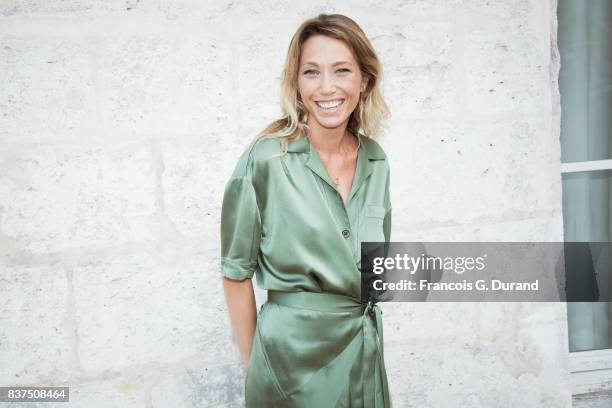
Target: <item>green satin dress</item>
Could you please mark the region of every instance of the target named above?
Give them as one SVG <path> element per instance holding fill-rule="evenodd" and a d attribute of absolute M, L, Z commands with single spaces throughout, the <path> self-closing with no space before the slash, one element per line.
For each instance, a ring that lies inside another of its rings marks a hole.
<path fill-rule="evenodd" d="M 255 276 L 259 287 L 268 291 L 268 300 L 260 307 L 245 385 L 246 408 L 300 407 L 309 408 L 392 408 L 384 363 L 382 313 L 377 303 L 361 301 L 361 241 L 389 242 L 391 231 L 390 173 L 386 154 L 376 141 L 359 134 L 360 144 L 352 188 L 346 206 L 320 158 L 306 137 L 290 143 L 287 155 L 280 157 L 281 145 L 279 139 L 262 139 L 241 156 L 225 188 L 221 214 L 221 274 L 228 278 L 241 281 Z"/>

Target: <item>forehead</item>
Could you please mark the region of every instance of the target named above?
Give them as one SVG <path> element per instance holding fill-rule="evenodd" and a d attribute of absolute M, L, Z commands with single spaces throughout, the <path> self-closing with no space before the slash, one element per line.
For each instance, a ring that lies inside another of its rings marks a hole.
<path fill-rule="evenodd" d="M 344 41 L 321 35 L 315 35 L 306 40 L 302 47 L 300 62 L 301 66 L 308 63 L 323 64 L 333 64 L 337 62 L 343 61 L 354 64 L 357 63 L 351 51 Z"/>

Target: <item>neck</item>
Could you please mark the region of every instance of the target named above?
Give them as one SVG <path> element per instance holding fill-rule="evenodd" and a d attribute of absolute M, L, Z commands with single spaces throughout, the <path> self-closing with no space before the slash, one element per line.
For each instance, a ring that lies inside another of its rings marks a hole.
<path fill-rule="evenodd" d="M 322 152 L 326 155 L 341 154 L 349 153 L 353 150 L 352 146 L 354 146 L 352 138 L 355 138 L 355 143 L 358 139 L 346 130 L 346 123 L 341 127 L 334 129 L 328 129 L 315 125 L 309 124 L 310 131 L 308 135 L 309 141 L 318 152 Z"/>

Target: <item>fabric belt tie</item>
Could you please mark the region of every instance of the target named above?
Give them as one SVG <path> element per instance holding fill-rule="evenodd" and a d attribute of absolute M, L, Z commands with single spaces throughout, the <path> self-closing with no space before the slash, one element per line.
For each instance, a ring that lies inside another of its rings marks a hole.
<path fill-rule="evenodd" d="M 282 291 L 268 290 L 268 301 L 287 306 L 325 312 L 347 312 L 358 313 L 362 315 L 362 326 L 364 346 L 363 397 L 364 407 L 374 408 L 376 399 L 376 387 L 375 364 L 377 357 L 380 365 L 379 373 L 383 386 L 383 392 L 384 408 L 391 408 L 391 403 L 387 400 L 388 392 L 388 386 L 384 358 L 382 312 L 376 301 L 370 300 L 365 302 L 357 298 L 328 292 Z"/>

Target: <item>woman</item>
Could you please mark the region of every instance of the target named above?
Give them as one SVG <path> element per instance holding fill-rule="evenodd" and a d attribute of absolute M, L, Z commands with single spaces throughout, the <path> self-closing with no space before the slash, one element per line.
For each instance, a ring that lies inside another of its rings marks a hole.
<path fill-rule="evenodd" d="M 380 93 L 381 67 L 370 42 L 357 24 L 346 16 L 322 14 L 301 24 L 291 42 L 282 79 L 282 102 L 285 115 L 262 131 L 241 156 L 225 189 L 221 218 L 221 270 L 226 298 L 235 337 L 242 355 L 246 372 L 245 397 L 247 407 L 386 407 L 391 407 L 384 362 L 381 311 L 374 300 L 361 300 L 361 241 L 389 242 L 391 230 L 391 207 L 389 191 L 389 166 L 384 151 L 374 139 L 389 111 Z M 251 278 L 254 274 L 261 289 L 268 289 L 268 300 L 257 313 Z"/>

